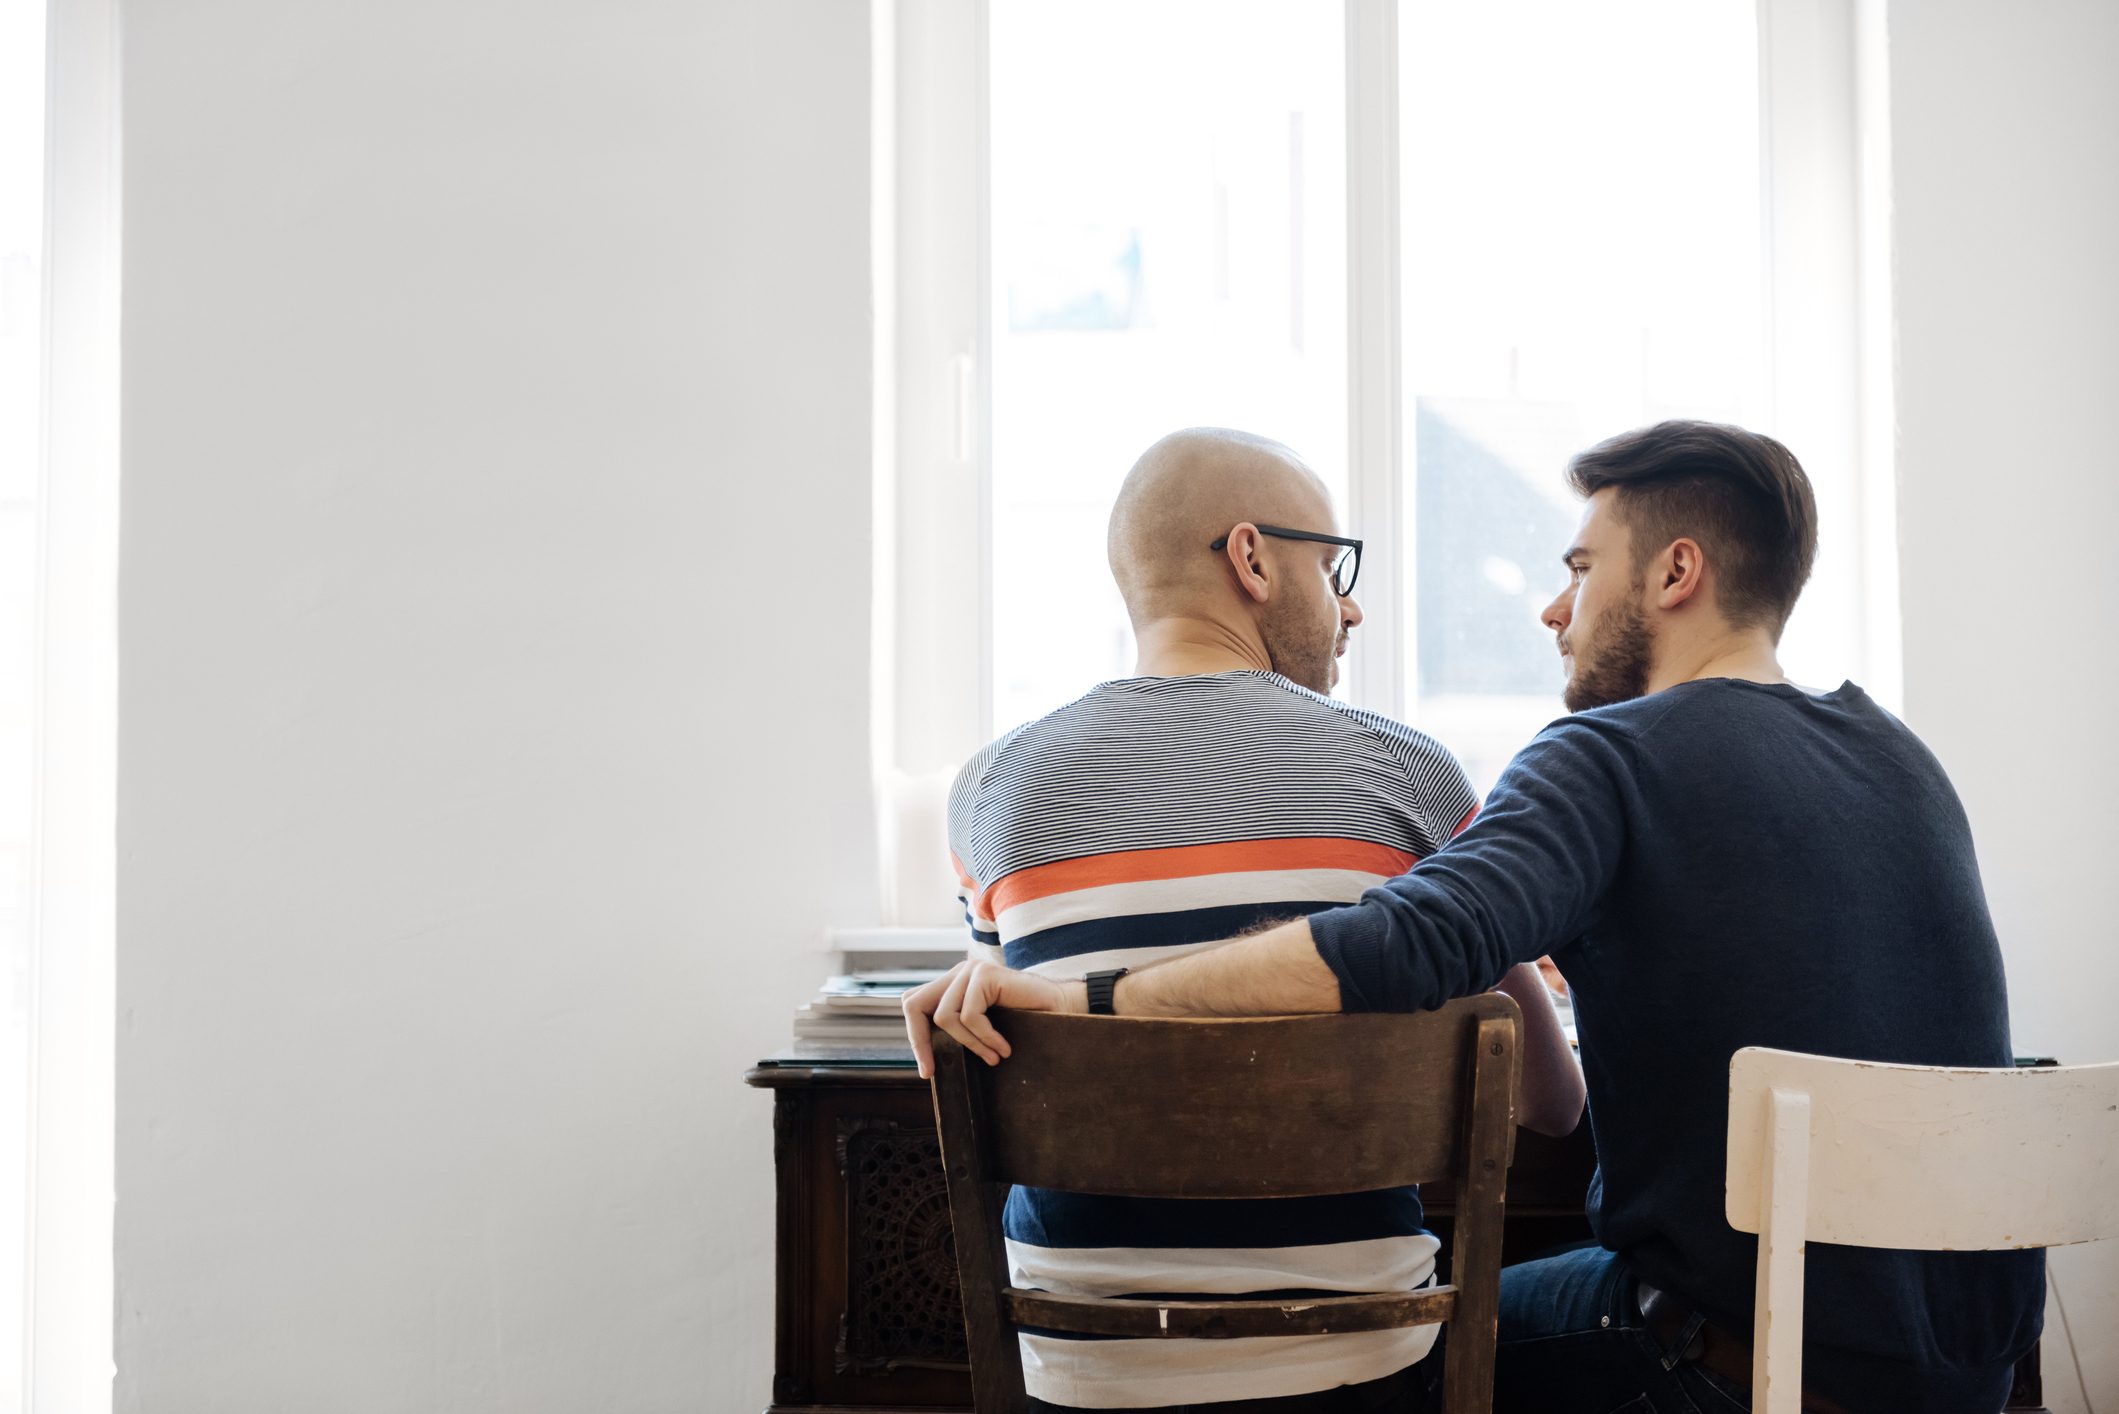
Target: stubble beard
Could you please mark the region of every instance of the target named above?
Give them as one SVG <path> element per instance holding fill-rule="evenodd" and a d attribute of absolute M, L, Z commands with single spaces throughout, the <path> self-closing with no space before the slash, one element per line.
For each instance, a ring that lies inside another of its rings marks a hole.
<path fill-rule="evenodd" d="M 1653 665 L 1654 633 L 1638 604 L 1629 598 L 1622 608 L 1614 608 L 1592 631 L 1585 646 L 1588 652 L 1574 654 L 1574 671 L 1564 689 L 1563 700 L 1570 713 L 1637 699 L 1647 693 Z"/>
<path fill-rule="evenodd" d="M 1304 620 L 1296 606 L 1279 602 L 1271 602 L 1260 626 L 1269 663 L 1274 672 L 1302 686 L 1324 695 L 1330 695 L 1336 676 L 1336 652 L 1340 637 L 1337 631 L 1319 636 L 1312 623 Z"/>

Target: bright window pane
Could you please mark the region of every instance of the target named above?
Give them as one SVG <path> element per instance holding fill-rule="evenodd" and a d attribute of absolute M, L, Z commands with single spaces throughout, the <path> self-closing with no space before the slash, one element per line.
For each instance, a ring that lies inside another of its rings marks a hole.
<path fill-rule="evenodd" d="M 1155 438 L 1185 425 L 1228 425 L 1284 441 L 1343 490 L 1346 437 L 1345 66 L 1340 7 L 1299 0 L 1138 4 L 995 0 L 991 21 L 993 354 L 992 513 L 995 726 L 1003 730 L 1070 700 L 1098 681 L 1132 672 L 1132 638 L 1104 559 L 1109 502 L 1131 463 Z"/>
<path fill-rule="evenodd" d="M 1409 0 L 1401 12 L 1405 416 L 1415 548 L 1412 672 L 1416 720 L 1460 752 L 1482 789 L 1529 734 L 1561 711 L 1559 659 L 1536 614 L 1559 588 L 1558 558 L 1580 514 L 1561 477 L 1571 454 L 1616 432 L 1672 415 L 1758 423 L 1762 402 L 1762 274 L 1756 18 L 1750 0 L 1488 0 L 1475 5 Z"/>
<path fill-rule="evenodd" d="M 21 1383 L 28 1125 L 28 1045 L 32 981 L 30 884 L 32 805 L 32 721 L 38 509 L 44 146 L 44 4 L 0 3 L 0 1390 L 18 1389 Z"/>

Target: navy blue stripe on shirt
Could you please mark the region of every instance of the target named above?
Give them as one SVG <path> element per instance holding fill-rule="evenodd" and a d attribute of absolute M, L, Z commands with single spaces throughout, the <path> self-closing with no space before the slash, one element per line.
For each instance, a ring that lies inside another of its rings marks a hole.
<path fill-rule="evenodd" d="M 1284 922 L 1343 905 L 1332 901 L 1276 901 L 1265 903 L 1218 906 L 1172 912 L 1101 918 L 1055 927 L 1008 941 L 1004 946 L 1006 964 L 1017 971 L 1084 953 L 1173 946 L 1230 938 L 1268 924 Z"/>
<path fill-rule="evenodd" d="M 1345 1243 L 1420 1232 L 1424 1213 L 1416 1189 L 1406 1188 L 1302 1199 L 1158 1199 L 1070 1193 L 1016 1187 L 1011 1191 L 1003 1214 L 1006 1237 L 1042 1247 L 1255 1248 L 1268 1238 L 1271 1245 L 1292 1247 Z"/>

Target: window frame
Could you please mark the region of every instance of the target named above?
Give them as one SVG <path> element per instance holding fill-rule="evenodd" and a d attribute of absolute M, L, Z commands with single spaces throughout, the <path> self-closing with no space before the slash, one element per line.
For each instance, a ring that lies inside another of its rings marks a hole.
<path fill-rule="evenodd" d="M 990 122 L 989 0 L 871 0 L 875 21 L 877 413 L 874 743 L 886 924 L 942 923 L 927 900 L 948 895 L 938 841 L 949 777 L 993 736 L 992 689 Z M 1801 450 L 1841 557 L 1831 571 L 1859 607 L 1845 669 L 1889 707 L 1900 698 L 1894 446 L 1891 428 L 1887 101 L 1882 0 L 1755 0 L 1758 33 L 1765 423 Z M 1398 0 L 1343 0 L 1347 107 L 1348 519 L 1370 543 L 1361 596 L 1395 632 L 1368 634 L 1349 660 L 1348 700 L 1398 718 L 1472 719 L 1474 701 L 1415 696 L 1417 577 L 1410 566 L 1417 462 L 1403 402 Z M 1528 699 L 1495 703 L 1509 732 L 1535 730 Z"/>
<path fill-rule="evenodd" d="M 19 1391 L 25 1408 L 107 1411 L 111 1407 L 113 1358 L 116 991 L 117 608 L 120 411 L 120 127 L 119 15 L 116 0 L 67 0 L 48 6 L 44 36 L 44 131 L 40 442 L 37 476 L 30 719 L 31 801 L 27 928 L 28 1083 L 25 1112 L 26 1211 L 13 1215 L 25 1232 L 23 1294 Z"/>

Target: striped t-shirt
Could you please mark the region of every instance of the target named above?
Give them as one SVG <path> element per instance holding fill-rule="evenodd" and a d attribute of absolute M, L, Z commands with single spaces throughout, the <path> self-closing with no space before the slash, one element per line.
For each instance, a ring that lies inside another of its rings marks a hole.
<path fill-rule="evenodd" d="M 950 795 L 950 836 L 975 954 L 1059 978 L 1168 959 L 1257 927 L 1355 901 L 1445 843 L 1472 815 L 1477 799 L 1457 761 L 1429 738 L 1387 718 L 1351 708 L 1270 672 L 1116 680 L 994 742 L 963 768 Z M 1417 1287 L 1432 1278 L 1436 1249 L 1413 1189 L 1291 1200 L 1146 1200 L 1015 1188 L 1003 1225 L 1015 1285 L 1085 1296 L 1350 1292 Z M 1026 1332 L 1020 1340 L 1028 1393 L 1051 1403 L 1089 1408 L 1169 1405 L 1300 1394 L 1385 1377 L 1423 1357 L 1435 1338 L 1433 1326 L 1396 1331 L 1185 1342 L 1090 1339 Z"/>

